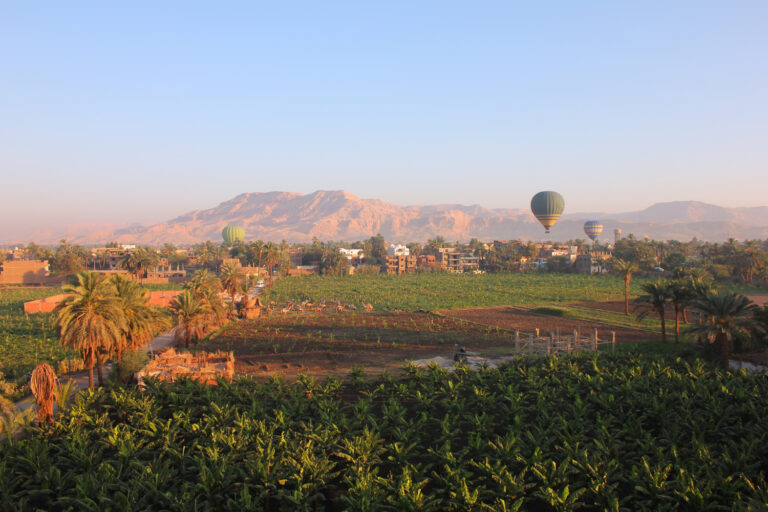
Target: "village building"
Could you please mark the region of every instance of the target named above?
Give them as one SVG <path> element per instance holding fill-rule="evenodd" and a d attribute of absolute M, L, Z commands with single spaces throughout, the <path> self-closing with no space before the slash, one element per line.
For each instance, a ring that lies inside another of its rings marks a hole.
<path fill-rule="evenodd" d="M 351 265 L 357 265 L 363 260 L 364 256 L 363 249 L 355 248 L 348 249 L 346 248 L 340 248 L 339 251 L 344 257 L 348 259 Z"/>
<path fill-rule="evenodd" d="M 573 265 L 573 271 L 577 273 L 587 274 L 608 273 L 608 262 L 612 257 L 612 253 L 605 251 L 594 251 L 592 252 L 578 255 Z"/>
<path fill-rule="evenodd" d="M 480 258 L 471 252 L 460 251 L 459 249 L 448 247 L 438 249 L 438 259 L 442 270 L 451 273 L 461 273 L 479 270 L 480 266 Z"/>
<path fill-rule="evenodd" d="M 390 244 L 387 251 L 387 256 L 407 256 L 411 253 L 407 246 L 399 244 Z"/>
<path fill-rule="evenodd" d="M 54 284 L 58 281 L 63 280 L 63 277 L 58 279 L 50 274 L 50 267 L 47 260 L 14 260 L 5 260 L 0 265 L 0 284 L 15 284 L 38 285 Z"/>

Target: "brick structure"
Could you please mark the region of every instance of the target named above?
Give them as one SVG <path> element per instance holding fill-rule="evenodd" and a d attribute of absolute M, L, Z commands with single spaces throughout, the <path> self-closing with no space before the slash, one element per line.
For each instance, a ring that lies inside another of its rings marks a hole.
<path fill-rule="evenodd" d="M 220 377 L 230 381 L 234 375 L 235 358 L 233 352 L 215 352 L 211 353 L 201 352 L 196 354 L 186 353 L 178 353 L 172 348 L 159 355 L 148 364 L 137 376 L 140 386 L 143 386 L 145 378 L 152 378 L 162 381 L 173 381 L 180 377 L 192 379 L 206 385 L 216 385 Z"/>
<path fill-rule="evenodd" d="M 50 270 L 48 260 L 9 260 L 0 264 L 0 284 L 20 284 L 39 285 L 51 283 Z"/>
<path fill-rule="evenodd" d="M 453 248 L 439 248 L 439 261 L 443 270 L 450 273 L 463 273 L 469 271 L 479 270 L 479 257 L 475 256 L 472 252 L 463 252 Z"/>
<path fill-rule="evenodd" d="M 47 313 L 52 312 L 57 305 L 66 298 L 70 296 L 69 294 L 59 294 L 42 299 L 30 301 L 24 303 L 24 310 L 26 314 Z M 160 307 L 168 307 L 171 301 L 183 291 L 180 290 L 161 290 L 148 292 L 149 300 L 149 305 Z"/>
<path fill-rule="evenodd" d="M 387 256 L 382 269 L 388 274 L 403 274 L 409 272 L 415 272 L 417 269 L 417 262 L 418 260 L 416 256 L 408 255 L 404 255 L 391 256 Z"/>

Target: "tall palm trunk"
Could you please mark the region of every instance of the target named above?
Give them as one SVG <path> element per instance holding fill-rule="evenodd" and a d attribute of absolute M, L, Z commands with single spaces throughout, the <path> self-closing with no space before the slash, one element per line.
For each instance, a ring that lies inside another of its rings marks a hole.
<path fill-rule="evenodd" d="M 118 346 L 117 348 L 116 357 L 115 367 L 117 379 L 118 383 L 122 383 L 123 379 L 121 374 L 122 352 L 122 347 Z"/>
<path fill-rule="evenodd" d="M 91 352 L 89 351 L 85 358 L 84 362 L 87 364 L 89 372 L 88 374 L 89 380 L 89 389 L 93 389 L 94 385 L 94 375 L 93 371 L 94 363 L 93 357 Z"/>
<path fill-rule="evenodd" d="M 665 312 L 663 307 L 657 310 L 659 315 L 660 319 L 662 334 L 662 341 L 663 343 L 667 343 L 666 331 L 665 318 Z"/>
<path fill-rule="evenodd" d="M 684 323 L 688 323 L 688 316 L 687 311 L 688 313 L 687 307 L 683 307 L 682 310 L 682 315 L 683 321 Z"/>
<path fill-rule="evenodd" d="M 231 307 L 231 314 L 232 318 L 235 318 L 235 298 L 236 294 L 234 291 L 231 296 L 231 302 L 232 300 Z"/>
<path fill-rule="evenodd" d="M 101 361 L 97 358 L 96 363 L 98 380 L 99 386 L 102 387 L 104 386 L 104 381 L 102 368 Z"/>
<path fill-rule="evenodd" d="M 629 295 L 630 279 L 626 277 L 624 279 L 625 288 L 624 292 L 625 298 L 625 315 L 629 315 Z"/>

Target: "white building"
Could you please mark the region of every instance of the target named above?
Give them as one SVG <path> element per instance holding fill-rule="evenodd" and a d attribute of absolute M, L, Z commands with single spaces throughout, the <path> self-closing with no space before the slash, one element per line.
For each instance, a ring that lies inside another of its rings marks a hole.
<path fill-rule="evenodd" d="M 350 261 L 355 260 L 359 260 L 363 258 L 364 254 L 362 249 L 352 249 L 340 248 L 338 251 Z"/>
<path fill-rule="evenodd" d="M 388 248 L 388 256 L 408 256 L 410 252 L 408 248 L 404 245 L 396 244 L 391 244 Z"/>

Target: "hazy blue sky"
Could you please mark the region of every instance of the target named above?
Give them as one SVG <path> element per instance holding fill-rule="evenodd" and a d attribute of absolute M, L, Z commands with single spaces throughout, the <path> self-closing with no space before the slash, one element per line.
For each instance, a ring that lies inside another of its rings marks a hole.
<path fill-rule="evenodd" d="M 245 191 L 340 189 L 400 204 L 454 202 L 495 207 L 525 207 L 536 190 L 556 189 L 566 197 L 566 211 L 620 211 L 643 208 L 657 201 L 696 199 L 729 206 L 768 204 L 768 1 L 748 2 L 492 2 L 275 2 L 270 5 L 178 2 L 0 2 L 0 230 L 10 232 L 63 221 L 161 221 L 194 208 L 208 208 Z"/>

